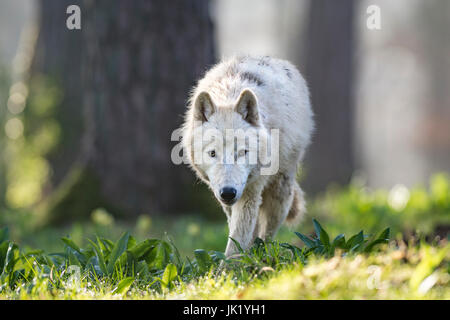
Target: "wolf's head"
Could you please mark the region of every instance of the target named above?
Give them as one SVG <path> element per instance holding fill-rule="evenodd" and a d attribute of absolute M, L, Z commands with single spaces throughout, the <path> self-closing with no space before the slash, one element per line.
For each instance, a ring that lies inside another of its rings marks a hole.
<path fill-rule="evenodd" d="M 208 184 L 219 201 L 226 205 L 231 205 L 238 201 L 247 185 L 258 175 L 262 157 L 266 155 L 266 144 L 269 134 L 262 124 L 258 108 L 257 98 L 251 90 L 246 89 L 241 92 L 237 101 L 230 105 L 216 105 L 207 92 L 200 92 L 193 100 L 190 116 L 191 120 L 189 132 L 184 138 L 184 146 L 192 166 L 202 180 Z"/>

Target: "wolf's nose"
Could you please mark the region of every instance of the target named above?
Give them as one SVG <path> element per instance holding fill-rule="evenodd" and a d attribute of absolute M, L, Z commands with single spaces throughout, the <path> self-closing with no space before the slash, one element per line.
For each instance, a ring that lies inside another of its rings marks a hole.
<path fill-rule="evenodd" d="M 226 202 L 230 202 L 234 200 L 237 192 L 235 188 L 229 187 L 225 187 L 220 190 L 220 198 Z"/>

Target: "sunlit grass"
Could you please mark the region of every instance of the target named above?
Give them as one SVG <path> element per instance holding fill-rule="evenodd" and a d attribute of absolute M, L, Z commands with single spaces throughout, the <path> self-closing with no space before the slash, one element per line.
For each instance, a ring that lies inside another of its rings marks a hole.
<path fill-rule="evenodd" d="M 450 247 L 445 229 L 449 226 L 450 208 L 450 183 L 447 175 L 436 175 L 431 180 L 429 190 L 398 185 L 391 190 L 369 190 L 353 185 L 341 191 L 331 191 L 310 204 L 308 216 L 321 218 L 327 231 L 307 217 L 294 231 L 283 226 L 274 241 L 256 242 L 250 251 L 244 252 L 234 259 L 224 261 L 223 251 L 227 241 L 228 229 L 224 218 L 211 222 L 195 215 L 164 217 L 142 215 L 133 220 L 122 221 L 101 208 L 94 210 L 89 220 L 60 227 L 36 228 L 35 221 L 37 217 L 31 210 L 1 210 L 0 227 L 9 226 L 9 237 L 0 236 L 0 299 L 450 299 Z M 394 232 L 388 245 L 389 231 L 389 226 Z M 445 234 L 435 232 L 439 226 Z M 369 231 L 366 235 L 361 229 Z"/>
<path fill-rule="evenodd" d="M 430 179 L 428 186 L 416 186 L 412 188 L 399 184 L 390 189 L 370 189 L 362 182 L 357 179 L 345 188 L 336 188 L 330 187 L 328 191 L 313 201 L 308 209 L 308 213 L 311 217 L 315 217 L 330 226 L 330 230 L 334 232 L 344 232 L 351 233 L 356 232 L 362 228 L 368 232 L 372 232 L 382 226 L 390 226 L 393 235 L 432 234 L 439 226 L 448 228 L 450 224 L 450 175 L 443 173 L 433 175 Z"/>
<path fill-rule="evenodd" d="M 298 264 L 289 265 L 276 272 L 268 269 L 246 281 L 237 280 L 232 272 L 210 273 L 187 282 L 179 282 L 170 290 L 159 291 L 145 286 L 131 288 L 125 292 L 116 293 L 117 286 L 104 281 L 92 282 L 82 278 L 80 282 L 66 281 L 61 289 L 48 289 L 50 280 L 38 277 L 30 290 L 24 285 L 15 290 L 6 289 L 0 295 L 0 299 L 450 299 L 450 276 L 444 262 L 440 267 L 435 265 L 424 273 L 422 266 L 429 263 L 432 255 L 445 253 L 448 265 L 450 249 L 449 245 L 440 248 L 427 246 L 410 248 L 405 247 L 399 248 L 391 247 L 384 252 L 368 255 L 357 255 L 349 257 L 336 256 L 331 259 L 314 258 L 305 266 Z M 414 281 L 418 276 L 420 280 L 417 285 Z M 427 251 L 433 254 L 428 256 Z"/>
<path fill-rule="evenodd" d="M 126 232 L 115 242 L 102 237 L 92 238 L 85 247 L 80 247 L 71 238 L 63 238 L 64 247 L 62 251 L 52 254 L 39 250 L 22 249 L 9 239 L 7 228 L 0 231 L 0 299 L 450 299 L 450 245 L 444 240 L 431 245 L 422 241 L 408 243 L 393 240 L 387 245 L 388 230 L 368 237 L 361 232 L 351 237 L 329 235 L 318 222 L 314 221 L 316 234 L 312 237 L 297 233 L 298 238 L 305 243 L 304 247 L 282 242 L 257 240 L 249 251 L 243 251 L 231 259 L 226 259 L 221 251 L 196 249 L 191 258 L 182 256 L 172 238 L 138 241 Z M 104 212 L 95 218 L 111 225 Z"/>

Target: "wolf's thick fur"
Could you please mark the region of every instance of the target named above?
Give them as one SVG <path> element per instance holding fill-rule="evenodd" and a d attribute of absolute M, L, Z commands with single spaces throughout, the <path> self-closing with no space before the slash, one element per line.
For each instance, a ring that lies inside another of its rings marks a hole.
<path fill-rule="evenodd" d="M 313 114 L 311 109 L 308 89 L 305 81 L 296 68 L 289 62 L 269 57 L 236 56 L 221 62 L 208 71 L 193 90 L 189 103 L 183 128 L 183 147 L 190 164 L 200 179 L 207 183 L 221 203 L 227 216 L 229 225 L 229 236 L 239 242 L 242 248 L 248 248 L 256 236 L 262 238 L 273 237 L 284 220 L 292 224 L 298 222 L 305 210 L 305 203 L 303 193 L 296 180 L 298 165 L 302 159 L 313 129 Z M 225 165 L 219 161 L 222 155 L 217 156 L 213 145 L 208 140 L 203 150 L 194 150 L 194 131 L 200 127 L 215 130 L 259 128 L 269 137 L 272 129 L 279 129 L 279 169 L 274 175 L 260 175 L 261 165 Z M 232 186 L 237 193 L 236 202 L 229 204 L 223 202 L 220 193 L 224 186 Z M 199 164 L 194 161 L 194 152 L 200 152 L 217 158 L 219 162 L 212 164 Z M 237 251 L 233 241 L 229 241 L 225 252 L 228 257 Z"/>

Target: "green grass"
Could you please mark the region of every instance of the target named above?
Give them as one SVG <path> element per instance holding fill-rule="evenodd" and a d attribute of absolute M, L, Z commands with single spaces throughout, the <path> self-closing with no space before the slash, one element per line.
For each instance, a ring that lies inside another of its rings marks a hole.
<path fill-rule="evenodd" d="M 450 211 L 450 180 L 447 174 L 433 176 L 428 188 L 396 186 L 391 190 L 370 190 L 356 181 L 344 189 L 330 188 L 325 194 L 310 202 L 307 217 L 295 231 L 282 227 L 274 242 L 257 240 L 251 249 L 232 259 L 225 259 L 222 253 L 226 245 L 228 232 L 224 219 L 218 223 L 195 215 L 169 217 L 141 216 L 134 220 L 118 221 L 101 208 L 92 212 L 90 221 L 79 222 L 62 227 L 36 228 L 34 213 L 30 211 L 0 210 L 0 299 L 311 299 L 450 299 L 450 247 L 449 241 Z M 327 231 L 316 221 L 311 217 L 317 217 L 326 227 Z"/>
<path fill-rule="evenodd" d="M 409 299 L 450 299 L 450 278 L 449 271 L 450 245 L 444 241 L 431 245 L 424 243 L 409 244 L 393 241 L 388 245 L 389 228 L 373 236 L 365 235 L 362 231 L 346 239 L 343 234 L 332 238 L 317 221 L 313 221 L 316 235 L 310 237 L 297 232 L 296 236 L 305 245 L 300 247 L 292 243 L 256 240 L 252 248 L 227 260 L 220 251 L 196 249 L 192 258 L 183 257 L 171 239 L 146 239 L 139 242 L 127 232 L 114 242 L 101 236 L 89 241 L 85 247 L 80 247 L 71 238 L 62 238 L 63 251 L 51 254 L 38 250 L 23 249 L 9 239 L 8 231 L 5 227 L 0 233 L 0 298 L 9 299 L 213 299 L 303 299 L 314 298 L 337 299 Z"/>
<path fill-rule="evenodd" d="M 399 184 L 389 190 L 381 189 L 372 190 L 356 179 L 348 186 L 344 188 L 335 188 L 331 187 L 322 195 L 313 201 L 308 209 L 308 213 L 328 225 L 332 232 L 338 232 L 355 233 L 363 227 L 368 232 L 373 232 L 381 226 L 390 226 L 393 235 L 431 235 L 439 233 L 443 236 L 448 235 L 450 228 L 450 178 L 448 174 L 440 173 L 432 176 L 427 187 L 417 186 L 410 188 Z"/>

